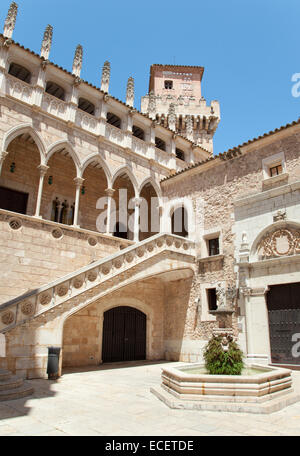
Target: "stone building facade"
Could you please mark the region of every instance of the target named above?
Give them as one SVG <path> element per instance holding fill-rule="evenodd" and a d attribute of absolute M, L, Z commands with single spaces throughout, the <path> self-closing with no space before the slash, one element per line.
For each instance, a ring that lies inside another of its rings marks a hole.
<path fill-rule="evenodd" d="M 103 64 L 101 87 L 97 88 L 80 79 L 84 51 L 79 44 L 76 49 L 71 73 L 49 61 L 53 32 L 51 25 L 45 29 L 40 56 L 13 41 L 12 36 L 18 7 L 13 1 L 0 40 L 0 244 L 0 334 L 5 341 L 5 353 L 0 353 L 0 366 L 28 378 L 47 376 L 48 346 L 61 347 L 60 367 L 96 365 L 102 362 L 139 359 L 162 359 L 192 362 L 202 360 L 202 348 L 220 324 L 230 324 L 248 359 L 265 363 L 300 364 L 290 339 L 300 332 L 297 293 L 300 280 L 299 259 L 300 249 L 299 194 L 300 170 L 299 147 L 300 123 L 296 122 L 216 156 L 196 138 L 188 135 L 174 123 L 161 122 L 162 111 L 140 112 L 134 108 L 134 81 L 129 77 L 125 104 L 109 94 L 110 63 Z M 223 306 L 231 307 L 231 321 L 225 322 L 214 312 Z M 287 318 L 290 326 L 281 328 L 288 337 L 279 340 L 275 327 Z"/>

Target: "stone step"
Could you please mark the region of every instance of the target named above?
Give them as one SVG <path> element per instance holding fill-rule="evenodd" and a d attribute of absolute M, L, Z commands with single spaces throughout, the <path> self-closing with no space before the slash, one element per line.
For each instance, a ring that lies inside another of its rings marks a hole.
<path fill-rule="evenodd" d="M 2 380 L 9 379 L 11 376 L 12 375 L 11 372 L 8 371 L 4 369 L 0 369 L 0 381 Z"/>
<path fill-rule="evenodd" d="M 29 383 L 25 382 L 22 385 L 16 388 L 5 390 L 0 391 L 0 401 L 4 401 L 13 400 L 25 397 L 32 394 L 33 393 L 33 389 L 31 385 Z"/>
<path fill-rule="evenodd" d="M 12 388 L 17 388 L 23 384 L 23 379 L 14 375 L 11 375 L 10 373 L 10 378 L 2 379 L 0 379 L 0 391 L 14 389 Z"/>

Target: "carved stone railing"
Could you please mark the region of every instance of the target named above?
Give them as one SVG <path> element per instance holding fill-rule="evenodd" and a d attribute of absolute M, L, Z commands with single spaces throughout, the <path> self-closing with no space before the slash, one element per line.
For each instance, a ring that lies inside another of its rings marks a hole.
<path fill-rule="evenodd" d="M 0 332 L 5 332 L 18 325 L 22 324 L 47 312 L 53 312 L 67 301 L 80 296 L 103 282 L 107 281 L 149 259 L 165 251 L 175 252 L 184 256 L 195 258 L 195 245 L 193 241 L 175 235 L 163 233 L 165 234 L 158 234 L 134 245 L 126 248 L 117 253 L 95 262 L 91 264 L 37 289 L 31 291 L 0 305 Z"/>
<path fill-rule="evenodd" d="M 125 146 L 125 136 L 123 131 L 122 130 L 107 123 L 106 125 L 105 134 L 106 139 L 109 140 L 109 141 L 121 146 Z"/>
<path fill-rule="evenodd" d="M 67 120 L 67 108 L 68 106 L 66 102 L 55 97 L 47 93 L 44 93 L 42 101 L 42 109 L 51 115 L 58 117 L 64 120 Z"/>
<path fill-rule="evenodd" d="M 148 157 L 149 153 L 148 152 L 148 144 L 144 141 L 140 139 L 133 136 L 132 137 L 132 148 L 133 152 L 143 156 Z"/>
<path fill-rule="evenodd" d="M 96 118 L 92 115 L 88 113 L 86 113 L 78 109 L 77 108 L 75 120 L 75 124 L 81 128 L 90 132 L 94 134 L 97 134 L 97 129 L 98 119 Z"/>
<path fill-rule="evenodd" d="M 15 76 L 7 76 L 6 82 L 7 92 L 8 95 L 19 100 L 28 104 L 32 104 L 33 89 L 31 85 L 26 83 L 19 79 L 14 77 Z"/>

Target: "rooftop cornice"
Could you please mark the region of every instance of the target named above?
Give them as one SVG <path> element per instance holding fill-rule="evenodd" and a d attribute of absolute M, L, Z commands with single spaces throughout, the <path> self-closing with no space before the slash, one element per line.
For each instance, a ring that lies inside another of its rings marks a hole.
<path fill-rule="evenodd" d="M 96 90 L 103 95 L 108 95 L 110 99 L 115 101 L 128 109 L 129 111 L 132 110 L 132 106 L 128 105 L 117 98 L 103 91 L 98 87 L 94 85 L 83 79 L 81 79 L 79 83 L 84 84 Z M 42 65 L 46 64 L 45 63 L 45 59 L 35 52 L 30 49 L 25 47 L 12 39 L 10 39 L 10 45 L 14 45 L 35 57 L 38 58 Z M 47 66 L 52 66 L 65 73 L 65 74 L 74 78 L 76 77 L 75 75 L 64 68 L 60 66 L 49 60 L 47 60 Z M 135 108 L 135 115 L 141 116 L 146 119 L 152 121 L 148 114 L 143 113 Z M 185 137 L 183 135 L 177 134 L 177 136 L 183 139 L 188 145 L 192 146 L 193 142 L 189 140 Z M 173 130 L 172 130 L 167 127 L 161 126 L 166 132 L 173 134 Z M 8 39 L 0 32 L 0 39 L 5 43 Z M 209 153 L 206 149 L 200 146 L 197 146 L 199 150 L 205 152 L 206 154 Z"/>
<path fill-rule="evenodd" d="M 279 134 L 288 129 L 300 125 L 300 118 L 297 120 L 280 127 L 270 131 L 269 132 L 249 140 L 233 148 L 228 149 L 227 151 L 213 157 L 209 157 L 208 159 L 198 162 L 163 179 L 161 182 L 164 182 L 170 179 L 174 179 L 175 178 L 183 173 L 188 173 L 196 168 L 201 168 L 201 172 L 203 166 L 210 161 L 214 161 L 214 163 L 221 163 L 221 161 L 229 160 L 235 158 L 252 150 L 251 146 L 266 139 Z"/>

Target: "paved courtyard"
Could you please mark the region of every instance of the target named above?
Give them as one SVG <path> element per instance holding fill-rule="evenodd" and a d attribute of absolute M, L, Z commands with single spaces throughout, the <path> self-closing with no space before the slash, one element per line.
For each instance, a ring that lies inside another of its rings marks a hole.
<path fill-rule="evenodd" d="M 67 371 L 57 382 L 39 379 L 31 381 L 35 389 L 34 395 L 28 398 L 0 403 L 0 436 L 48 436 L 52 435 L 63 436 L 196 436 L 234 435 L 238 436 L 261 435 L 300 435 L 300 402 L 269 415 L 181 410 L 171 410 L 149 391 L 151 386 L 157 385 L 160 381 L 160 371 L 165 364 L 175 366 L 181 363 L 130 362 L 109 364 L 83 371 L 79 369 Z M 296 389 L 300 391 L 300 371 L 295 371 L 293 375 Z"/>

